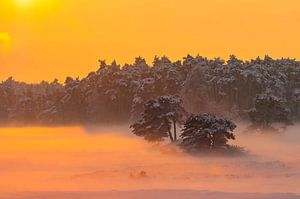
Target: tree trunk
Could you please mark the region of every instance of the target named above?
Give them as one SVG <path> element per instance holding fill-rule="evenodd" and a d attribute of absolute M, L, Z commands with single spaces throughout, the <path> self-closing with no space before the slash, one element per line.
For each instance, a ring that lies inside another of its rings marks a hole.
<path fill-rule="evenodd" d="M 209 137 L 210 135 L 210 150 L 212 150 L 214 148 L 215 144 L 215 136 L 214 135 L 210 133 Z"/>
<path fill-rule="evenodd" d="M 175 142 L 174 141 L 171 131 L 169 129 L 169 135 L 171 142 Z"/>
<path fill-rule="evenodd" d="M 174 139 L 176 142 L 177 139 L 177 135 L 176 126 L 176 122 L 174 119 L 173 121 L 174 135 Z"/>

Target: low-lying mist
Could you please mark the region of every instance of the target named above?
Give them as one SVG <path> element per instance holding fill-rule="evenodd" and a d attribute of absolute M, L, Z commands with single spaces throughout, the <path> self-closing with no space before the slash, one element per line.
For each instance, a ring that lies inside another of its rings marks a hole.
<path fill-rule="evenodd" d="M 0 192 L 46 191 L 93 191 L 116 190 L 161 189 L 187 189 L 229 192 L 279 192 L 283 193 L 288 192 L 300 194 L 300 133 L 300 126 L 296 125 L 287 129 L 285 133 L 273 135 L 243 133 L 243 128 L 237 129 L 237 139 L 230 144 L 242 146 L 248 151 L 249 155 L 244 157 L 197 157 L 184 153 L 172 146 L 165 144 L 158 145 L 150 144 L 143 140 L 132 135 L 126 127 L 103 128 L 90 127 L 86 128 L 79 127 L 47 128 L 34 127 L 30 128 L 0 128 Z"/>

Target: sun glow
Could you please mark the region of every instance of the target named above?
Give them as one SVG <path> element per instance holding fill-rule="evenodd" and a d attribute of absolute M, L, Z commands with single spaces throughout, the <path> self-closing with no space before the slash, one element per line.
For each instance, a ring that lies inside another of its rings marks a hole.
<path fill-rule="evenodd" d="M 33 0 L 16 0 L 16 3 L 19 5 L 27 5 L 31 3 L 32 3 Z"/>
<path fill-rule="evenodd" d="M 9 48 L 10 44 L 11 38 L 9 34 L 5 32 L 0 32 L 0 50 L 3 49 L 5 50 Z"/>
<path fill-rule="evenodd" d="M 161 56 L 166 54 L 172 60 L 180 59 L 188 54 L 195 55 L 199 54 L 210 58 L 219 57 L 226 60 L 230 54 L 234 54 L 241 59 L 251 59 L 268 54 L 274 58 L 288 57 L 300 59 L 300 44 L 299 40 L 300 30 L 300 0 L 294 0 L 188 0 L 184 1 L 178 0 L 169 1 L 157 0 L 150 1 L 146 0 L 0 0 L 0 32 L 6 32 L 11 35 L 10 52 L 9 56 L 2 56 L 0 66 L 1 70 L 0 77 L 1 81 L 12 75 L 16 80 L 30 82 L 51 81 L 56 78 L 63 82 L 66 76 L 79 77 L 84 77 L 91 71 L 97 70 L 98 66 L 97 58 L 106 59 L 108 63 L 115 59 L 121 64 L 133 62 L 136 56 L 143 56 L 150 62 L 155 55 Z M 0 52 L 4 49 L 3 39 L 0 43 Z M 221 35 L 219 30 L 223 30 Z"/>

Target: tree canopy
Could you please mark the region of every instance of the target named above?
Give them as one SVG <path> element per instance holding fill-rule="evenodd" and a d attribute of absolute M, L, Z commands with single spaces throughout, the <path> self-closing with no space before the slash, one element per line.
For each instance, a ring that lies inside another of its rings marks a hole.
<path fill-rule="evenodd" d="M 172 142 L 177 140 L 177 135 L 176 126 L 177 122 L 179 124 L 183 123 L 186 113 L 182 105 L 182 101 L 180 97 L 176 96 L 161 96 L 157 98 L 150 100 L 145 103 L 145 107 L 140 120 L 139 120 L 131 126 L 135 135 L 144 137 L 147 141 L 153 142 L 162 141 L 164 137 L 169 137 Z M 173 124 L 173 134 L 171 131 Z"/>
<path fill-rule="evenodd" d="M 196 151 L 226 149 L 228 140 L 233 139 L 234 141 L 235 137 L 233 131 L 236 127 L 235 123 L 225 117 L 221 117 L 206 113 L 201 114 L 194 114 L 189 117 L 184 124 L 184 128 L 183 128 L 181 136 L 182 142 L 182 146 L 186 149 L 190 151 Z"/>
<path fill-rule="evenodd" d="M 284 123 L 282 124 L 287 125 L 291 124 L 291 122 L 289 118 L 289 115 L 290 111 L 288 107 L 284 105 L 284 102 L 278 98 L 273 96 L 263 95 L 258 95 L 255 101 L 254 108 L 249 111 L 249 115 L 252 122 L 252 124 L 251 128 L 263 130 L 265 130 L 269 129 L 269 130 L 273 129 L 272 124 L 275 123 Z"/>
<path fill-rule="evenodd" d="M 276 96 L 290 111 L 288 115 L 290 119 L 300 120 L 300 62 L 293 59 L 273 59 L 268 56 L 251 60 L 243 61 L 232 55 L 226 62 L 220 58 L 210 59 L 200 56 L 188 55 L 181 60 L 172 61 L 166 57 L 155 57 L 153 64 L 148 64 L 145 59 L 138 56 L 133 64 L 120 65 L 115 61 L 108 65 L 104 60 L 99 60 L 99 69 L 90 73 L 83 79 L 68 77 L 63 84 L 55 80 L 51 82 L 42 82 L 38 84 L 29 84 L 16 81 L 11 77 L 0 83 L 0 123 L 14 122 L 38 124 L 61 124 L 84 123 L 125 123 L 136 120 L 143 111 L 145 102 L 158 96 L 179 95 L 183 100 L 183 105 L 186 110 L 193 113 L 202 112 L 208 112 L 233 118 L 249 119 L 248 110 L 254 108 L 256 96 L 261 94 Z"/>

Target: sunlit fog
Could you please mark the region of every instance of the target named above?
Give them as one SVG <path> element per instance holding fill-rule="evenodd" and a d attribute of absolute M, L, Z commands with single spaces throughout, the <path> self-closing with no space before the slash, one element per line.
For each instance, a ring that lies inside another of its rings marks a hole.
<path fill-rule="evenodd" d="M 286 135 L 260 135 L 243 133 L 243 129 L 238 129 L 238 141 L 231 142 L 247 148 L 250 154 L 246 157 L 209 157 L 188 155 L 169 145 L 156 145 L 147 143 L 143 140 L 130 135 L 129 130 L 125 127 L 115 127 L 105 128 L 87 127 L 41 128 L 37 127 L 29 128 L 1 128 L 0 133 L 0 147 L 1 153 L 0 157 L 1 167 L 0 173 L 1 179 L 0 184 L 1 192 L 64 191 L 107 191 L 116 190 L 123 191 L 144 189 L 148 190 L 159 189 L 172 189 L 205 190 L 220 192 L 285 192 L 300 193 L 299 187 L 300 179 L 300 166 L 299 125 L 287 129 Z"/>

